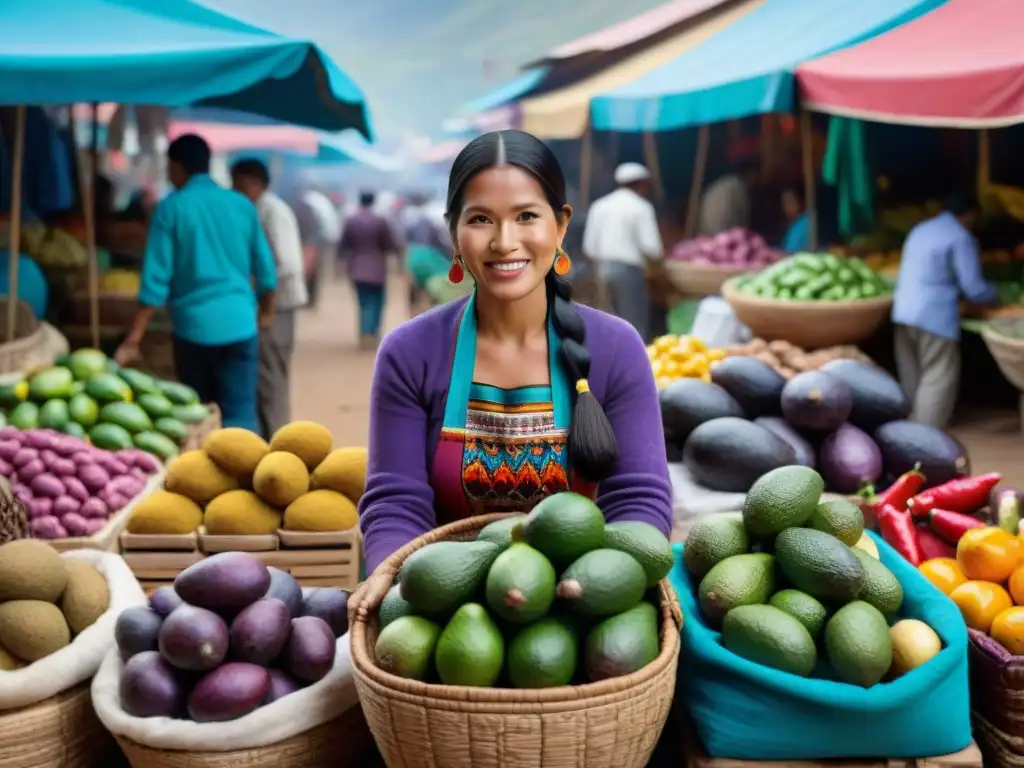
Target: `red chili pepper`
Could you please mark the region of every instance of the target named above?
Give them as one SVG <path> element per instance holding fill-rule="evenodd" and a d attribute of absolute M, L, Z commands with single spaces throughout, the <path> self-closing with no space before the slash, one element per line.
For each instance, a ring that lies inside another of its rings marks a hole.
<path fill-rule="evenodd" d="M 956 548 L 944 540 L 932 530 L 927 527 L 922 525 L 917 525 L 917 532 L 918 540 L 923 559 L 922 562 L 939 558 L 954 558 L 956 553 Z"/>
<path fill-rule="evenodd" d="M 930 510 L 939 509 L 962 513 L 971 513 L 985 505 L 988 501 L 991 490 L 1003 479 L 1000 473 L 990 473 L 978 476 L 957 478 L 918 494 L 910 499 L 907 506 L 915 517 L 925 519 Z"/>
<path fill-rule="evenodd" d="M 899 510 L 888 504 L 884 504 L 880 509 L 878 513 L 879 526 L 883 539 L 911 564 L 917 567 L 923 561 L 923 557 L 914 521 L 908 512 Z"/>
<path fill-rule="evenodd" d="M 941 509 L 933 509 L 928 512 L 931 527 L 935 532 L 952 544 L 956 544 L 968 530 L 986 526 L 984 522 L 968 515 Z"/>
<path fill-rule="evenodd" d="M 918 464 L 898 478 L 885 490 L 870 497 L 870 502 L 877 512 L 885 504 L 889 504 L 898 510 L 905 510 L 909 500 L 921 490 L 926 478 L 920 471 L 920 465 Z"/>

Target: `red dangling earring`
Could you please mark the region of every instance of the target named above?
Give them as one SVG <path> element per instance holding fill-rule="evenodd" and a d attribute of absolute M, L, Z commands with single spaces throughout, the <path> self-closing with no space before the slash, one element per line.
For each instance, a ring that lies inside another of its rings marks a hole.
<path fill-rule="evenodd" d="M 567 253 L 559 247 L 556 253 L 556 258 L 554 264 L 554 270 L 557 275 L 563 276 L 569 272 L 571 268 L 571 261 Z"/>
<path fill-rule="evenodd" d="M 464 270 L 462 265 L 458 258 L 459 257 L 453 257 L 452 263 L 448 275 L 449 281 L 454 284 L 458 284 L 462 282 L 464 278 Z"/>

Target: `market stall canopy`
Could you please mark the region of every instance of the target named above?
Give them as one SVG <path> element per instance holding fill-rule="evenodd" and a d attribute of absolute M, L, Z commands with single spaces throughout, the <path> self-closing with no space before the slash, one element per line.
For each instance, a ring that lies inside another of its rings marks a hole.
<path fill-rule="evenodd" d="M 551 63 L 590 53 L 609 52 L 635 44 L 659 34 L 719 6 L 726 6 L 730 0 L 673 0 L 630 19 L 574 40 L 555 49 L 536 64 Z"/>
<path fill-rule="evenodd" d="M 968 128 L 998 127 L 1024 122 L 1024 6 L 1011 0 L 951 0 L 947 4 L 899 28 L 861 44 L 802 65 L 796 73 L 803 101 L 813 110 L 882 122 Z"/>
<path fill-rule="evenodd" d="M 544 139 L 578 139 L 586 130 L 591 100 L 598 94 L 610 91 L 634 81 L 655 69 L 674 60 L 728 27 L 762 5 L 766 0 L 748 0 L 737 4 L 712 3 L 704 2 L 704 6 L 724 6 L 721 12 L 700 14 L 691 25 L 685 26 L 675 35 L 589 78 L 564 88 L 522 101 L 519 105 L 521 126 L 524 130 Z"/>
<path fill-rule="evenodd" d="M 0 105 L 106 102 L 175 106 L 206 104 L 254 112 L 286 122 L 327 130 L 355 129 L 372 139 L 369 114 L 362 91 L 343 71 L 312 42 L 280 36 L 187 0 L 37 0 L 23 3 L 7 2 L 0 14 Z"/>
<path fill-rule="evenodd" d="M 773 112 L 788 111 L 795 107 L 794 71 L 800 63 L 863 41 L 912 20 L 942 4 L 943 0 L 770 0 L 692 50 L 624 86 L 599 95 L 591 103 L 591 118 L 596 129 L 626 132 L 662 131 Z"/>
<path fill-rule="evenodd" d="M 504 83 L 497 88 L 463 105 L 459 110 L 459 114 L 466 116 L 487 112 L 503 106 L 527 95 L 539 86 L 545 79 L 549 71 L 549 67 L 538 67 L 525 71 L 515 78 Z"/>
<path fill-rule="evenodd" d="M 310 157 L 315 156 L 318 149 L 317 132 L 293 126 L 279 125 L 249 125 L 183 121 L 173 120 L 168 128 L 167 139 L 172 140 L 186 134 L 197 134 L 206 141 L 214 153 L 226 153 L 252 149 L 261 149 L 272 151 L 292 152 Z"/>

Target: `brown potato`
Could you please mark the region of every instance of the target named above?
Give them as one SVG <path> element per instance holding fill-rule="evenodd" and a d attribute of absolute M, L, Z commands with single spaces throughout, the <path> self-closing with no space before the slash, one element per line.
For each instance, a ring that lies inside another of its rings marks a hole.
<path fill-rule="evenodd" d="M 769 350 L 773 353 L 780 356 L 795 348 L 790 342 L 783 340 L 776 340 L 771 342 L 767 345 Z"/>
<path fill-rule="evenodd" d="M 769 344 L 760 338 L 756 338 L 749 341 L 747 347 L 750 350 L 756 354 L 765 350 L 768 349 Z"/>

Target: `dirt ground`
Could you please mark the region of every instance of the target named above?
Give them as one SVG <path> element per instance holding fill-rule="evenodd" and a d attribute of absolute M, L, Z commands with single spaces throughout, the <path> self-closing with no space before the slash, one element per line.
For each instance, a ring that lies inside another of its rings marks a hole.
<path fill-rule="evenodd" d="M 305 312 L 300 318 L 292 381 L 293 418 L 316 420 L 331 429 L 337 445 L 366 445 L 368 433 L 368 397 L 373 368 L 374 354 L 357 350 L 355 299 L 350 284 L 340 281 L 330 286 L 322 295 L 320 308 Z M 1024 488 L 1024 437 L 1019 416 L 1011 411 L 962 414 L 953 432 L 967 448 L 975 472 L 1003 472 L 1007 482 Z M 402 276 L 394 275 L 389 279 L 385 317 L 385 329 L 393 328 L 409 317 L 407 286 Z"/>

